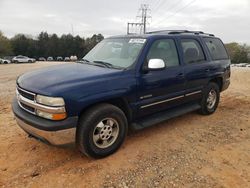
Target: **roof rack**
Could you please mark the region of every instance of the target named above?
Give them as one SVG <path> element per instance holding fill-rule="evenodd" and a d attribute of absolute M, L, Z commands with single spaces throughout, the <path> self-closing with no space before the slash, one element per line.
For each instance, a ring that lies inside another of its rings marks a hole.
<path fill-rule="evenodd" d="M 174 34 L 183 34 L 188 33 L 198 35 L 202 34 L 203 35 L 214 36 L 214 34 L 205 33 L 201 31 L 197 31 L 181 30 L 161 30 L 157 31 L 147 32 L 147 34 L 163 33 Z"/>

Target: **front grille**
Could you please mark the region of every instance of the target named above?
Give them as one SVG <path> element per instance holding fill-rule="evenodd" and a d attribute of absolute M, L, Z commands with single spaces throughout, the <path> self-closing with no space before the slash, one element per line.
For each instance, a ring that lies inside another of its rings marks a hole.
<path fill-rule="evenodd" d="M 31 92 L 25 90 L 17 86 L 17 97 L 19 105 L 21 108 L 30 113 L 35 114 L 35 108 L 32 107 L 26 104 L 20 100 L 20 96 L 21 96 L 25 99 L 30 100 L 28 101 L 34 102 L 35 100 L 35 94 Z"/>
<path fill-rule="evenodd" d="M 28 111 L 32 113 L 35 113 L 35 109 L 34 108 L 27 105 L 21 102 L 20 101 L 20 105 L 23 106 L 21 107 Z"/>
<path fill-rule="evenodd" d="M 35 99 L 35 94 L 32 93 L 22 89 L 18 87 L 17 86 L 18 93 L 24 97 L 30 100 L 34 101 Z"/>

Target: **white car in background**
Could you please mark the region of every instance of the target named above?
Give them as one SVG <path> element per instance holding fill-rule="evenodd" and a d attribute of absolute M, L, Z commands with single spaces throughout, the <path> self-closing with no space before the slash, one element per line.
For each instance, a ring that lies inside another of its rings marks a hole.
<path fill-rule="evenodd" d="M 70 56 L 70 60 L 73 61 L 77 61 L 78 60 L 77 56 Z"/>
<path fill-rule="evenodd" d="M 0 57 L 0 64 L 10 64 L 12 62 L 10 60 L 3 58 L 5 59 L 1 59 Z"/>
<path fill-rule="evenodd" d="M 250 68 L 250 64 L 249 64 L 247 65 L 245 66 L 249 68 Z"/>
<path fill-rule="evenodd" d="M 26 56 L 22 56 L 21 55 L 14 57 L 12 60 L 13 63 L 34 63 L 36 60 L 34 58 L 30 58 Z"/>

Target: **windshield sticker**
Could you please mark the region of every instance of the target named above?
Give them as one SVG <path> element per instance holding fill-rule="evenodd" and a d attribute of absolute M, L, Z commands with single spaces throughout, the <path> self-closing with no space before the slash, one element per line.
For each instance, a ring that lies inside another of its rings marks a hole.
<path fill-rule="evenodd" d="M 144 44 L 146 41 L 146 39 L 134 38 L 135 39 L 131 39 L 130 38 L 129 43 L 135 43 Z"/>

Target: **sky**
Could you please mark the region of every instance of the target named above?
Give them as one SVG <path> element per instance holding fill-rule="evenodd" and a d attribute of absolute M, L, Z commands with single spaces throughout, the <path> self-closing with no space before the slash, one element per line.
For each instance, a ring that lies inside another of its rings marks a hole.
<path fill-rule="evenodd" d="M 158 0 L 74 0 L 0 0 L 0 30 L 8 37 L 12 37 L 16 34 L 21 33 L 36 37 L 42 31 L 46 31 L 49 33 L 55 33 L 59 35 L 70 33 L 74 35 L 79 35 L 82 37 L 88 37 L 96 33 L 101 33 L 106 37 L 114 35 L 126 34 L 127 22 L 135 22 L 140 20 L 136 17 L 139 13 L 140 4 L 148 4 L 150 10 L 148 13 L 151 18 L 148 19 L 147 31 L 170 29 L 180 29 L 197 30 L 212 33 L 219 37 L 225 42 L 237 42 L 250 44 L 250 0 Z"/>

